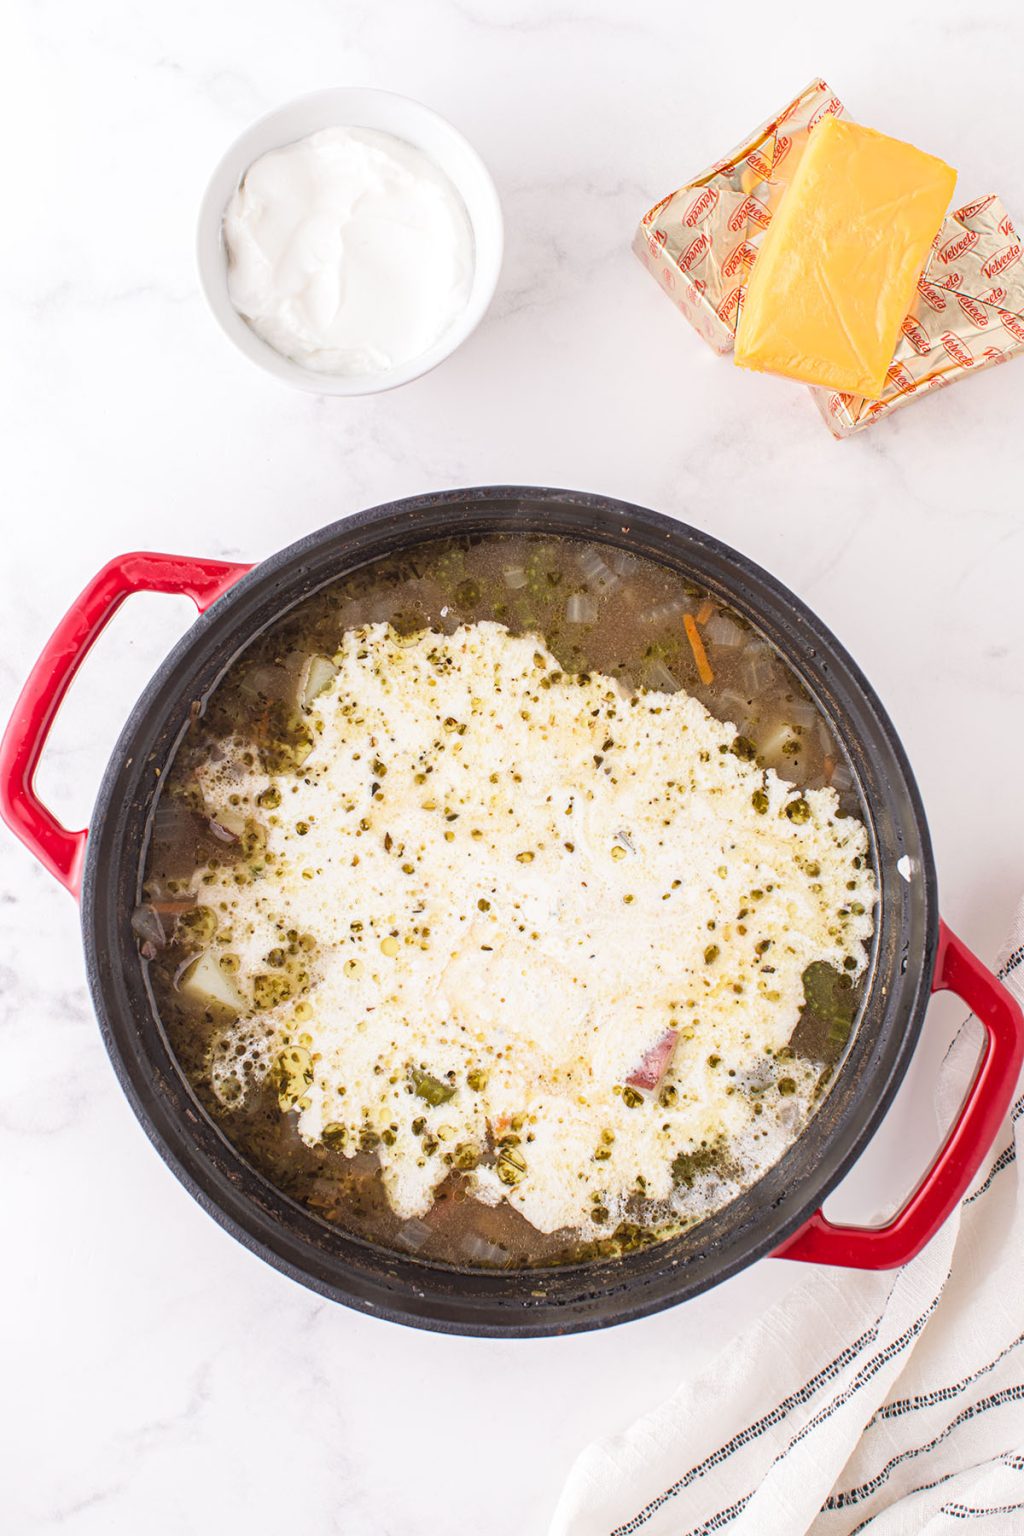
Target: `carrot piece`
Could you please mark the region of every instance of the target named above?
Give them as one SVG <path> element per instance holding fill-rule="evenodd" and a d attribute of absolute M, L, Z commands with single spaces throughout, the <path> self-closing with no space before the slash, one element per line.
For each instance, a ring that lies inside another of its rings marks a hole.
<path fill-rule="evenodd" d="M 710 599 L 705 599 L 698 610 L 696 617 L 697 624 L 704 626 L 714 614 L 714 606 Z"/>
<path fill-rule="evenodd" d="M 684 617 L 684 626 L 694 658 L 700 680 L 705 686 L 710 686 L 714 679 L 714 674 L 708 660 L 704 645 L 693 616 L 687 613 Z"/>

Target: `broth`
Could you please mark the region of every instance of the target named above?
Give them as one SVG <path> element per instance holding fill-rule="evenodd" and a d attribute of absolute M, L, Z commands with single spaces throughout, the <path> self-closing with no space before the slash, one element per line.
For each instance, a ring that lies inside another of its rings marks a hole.
<path fill-rule="evenodd" d="M 273 776 L 299 776 L 313 744 L 308 705 L 317 680 L 309 658 L 334 656 L 348 631 L 386 622 L 398 636 L 451 635 L 463 625 L 495 620 L 515 635 L 538 635 L 568 678 L 595 673 L 618 680 L 624 691 L 672 694 L 681 688 L 735 729 L 731 752 L 809 791 L 828 786 L 837 792 L 841 816 L 861 816 L 852 773 L 822 714 L 781 659 L 744 618 L 683 578 L 646 559 L 583 541 L 534 535 L 496 534 L 436 542 L 363 568 L 304 601 L 250 644 L 195 714 L 165 778 L 152 815 L 140 906 L 132 920 L 161 1017 L 180 1064 L 201 1103 L 248 1162 L 277 1187 L 319 1216 L 374 1244 L 446 1264 L 519 1268 L 606 1258 L 673 1234 L 723 1205 L 770 1165 L 738 1162 L 733 1147 L 711 1141 L 680 1154 L 673 1164 L 674 1194 L 668 1202 L 632 1195 L 606 1234 L 538 1230 L 507 1199 L 491 1205 L 471 1195 L 469 1176 L 453 1164 L 424 1216 L 402 1219 L 388 1200 L 372 1135 L 359 1144 L 310 1143 L 298 1133 L 297 1094 L 288 1090 L 287 1067 L 236 1074 L 241 1089 L 232 1096 L 224 1091 L 223 1013 L 209 998 L 198 1002 L 185 985 L 209 944 L 217 918 L 202 902 L 202 873 L 257 859 L 267 832 L 250 818 L 226 825 L 211 818 L 199 787 L 204 771 L 239 754 Z M 795 1139 L 810 1110 L 793 1099 L 795 1076 L 814 1082 L 812 1102 L 824 1093 L 850 1040 L 864 981 L 818 961 L 803 972 L 804 1005 L 786 1046 L 773 1054 L 768 1073 L 728 1090 L 759 1098 L 754 1111 L 788 1141 Z M 281 949 L 281 986 L 299 998 L 310 988 L 306 935 L 296 929 Z M 519 1138 L 494 1131 L 484 1158 L 499 1159 Z M 671 1092 L 671 1065 L 653 1082 L 653 1093 Z M 230 1034 L 231 1048 L 243 1056 L 244 1043 Z"/>

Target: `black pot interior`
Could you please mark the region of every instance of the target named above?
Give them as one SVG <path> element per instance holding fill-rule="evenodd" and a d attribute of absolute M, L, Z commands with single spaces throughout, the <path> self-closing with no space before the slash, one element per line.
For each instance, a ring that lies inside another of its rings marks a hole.
<path fill-rule="evenodd" d="M 796 598 L 760 568 L 700 531 L 629 504 L 571 492 L 505 487 L 447 492 L 385 506 L 327 527 L 259 565 L 198 621 L 167 659 L 135 708 L 112 755 L 95 807 L 83 893 L 83 927 L 91 988 L 108 1051 L 135 1112 L 165 1160 L 205 1209 L 253 1251 L 314 1290 L 367 1312 L 417 1326 L 477 1335 L 528 1336 L 600 1327 L 643 1315 L 695 1295 L 770 1251 L 805 1220 L 850 1167 L 889 1105 L 912 1054 L 928 997 L 937 932 L 935 877 L 927 831 L 914 781 L 894 730 L 870 686 L 833 636 Z M 460 1270 L 380 1250 L 325 1222 L 278 1191 L 244 1161 L 198 1104 L 169 1049 L 130 931 L 129 916 L 138 899 L 149 808 L 194 702 L 210 690 L 251 638 L 324 584 L 376 558 L 440 537 L 505 530 L 585 537 L 630 549 L 697 579 L 750 619 L 785 656 L 844 742 L 865 800 L 881 894 L 868 995 L 862 1018 L 836 1080 L 805 1132 L 772 1170 L 731 1204 L 682 1236 L 611 1262 L 523 1272 Z"/>

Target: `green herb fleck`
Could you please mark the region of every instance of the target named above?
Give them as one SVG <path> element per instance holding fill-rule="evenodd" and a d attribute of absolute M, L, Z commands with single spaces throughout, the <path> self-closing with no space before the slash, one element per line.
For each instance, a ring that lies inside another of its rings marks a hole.
<path fill-rule="evenodd" d="M 409 1073 L 416 1095 L 435 1107 L 447 1102 L 452 1098 L 455 1092 L 455 1087 L 442 1081 L 430 1074 L 417 1068 L 411 1068 Z"/>

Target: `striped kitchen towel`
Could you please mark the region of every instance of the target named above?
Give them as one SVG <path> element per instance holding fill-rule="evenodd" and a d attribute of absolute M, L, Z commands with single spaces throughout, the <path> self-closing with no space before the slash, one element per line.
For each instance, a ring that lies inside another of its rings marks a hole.
<path fill-rule="evenodd" d="M 569 1476 L 549 1536 L 724 1536 L 940 1536 L 967 1528 L 986 1536 L 1024 1534 L 1024 1182 L 1021 1177 L 1024 1094 L 1020 1096 L 970 1194 L 925 1251 L 903 1269 L 883 1274 L 822 1269 L 727 1348 L 710 1366 L 623 1433 L 584 1450 Z M 980 1045 L 981 1029 L 970 1019 L 961 1030 L 943 1065 L 939 1109 L 947 1122 L 966 1088 Z M 1024 902 L 999 972 L 1024 1001 Z"/>

